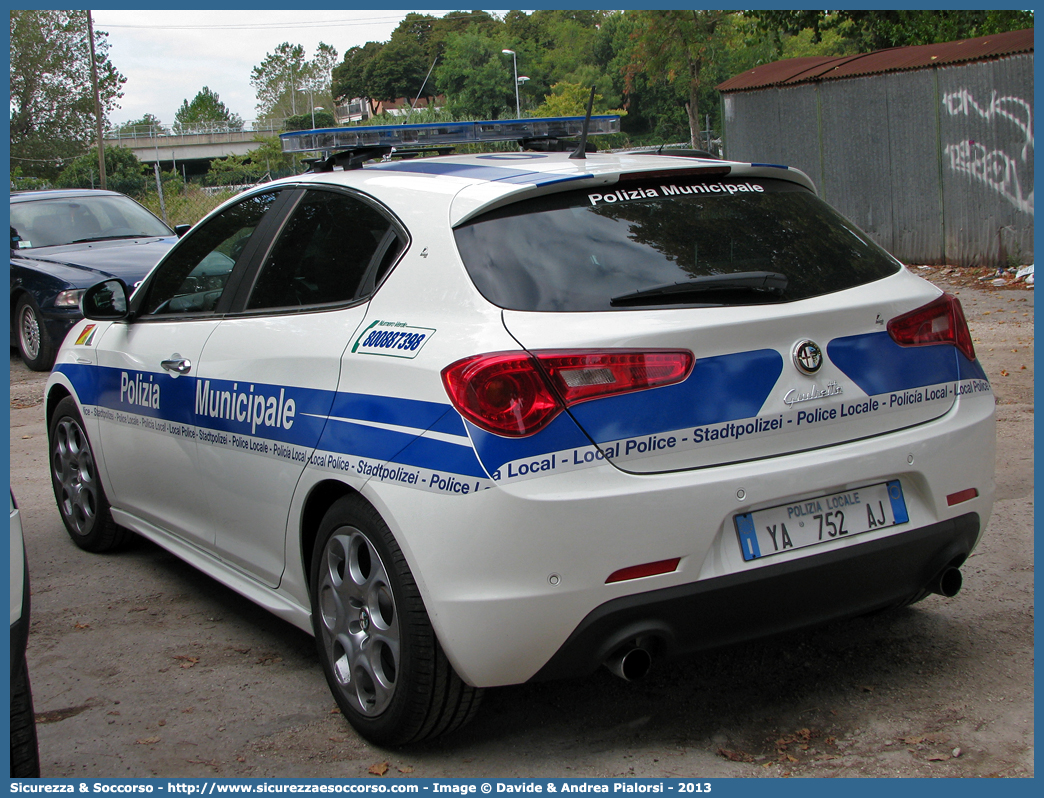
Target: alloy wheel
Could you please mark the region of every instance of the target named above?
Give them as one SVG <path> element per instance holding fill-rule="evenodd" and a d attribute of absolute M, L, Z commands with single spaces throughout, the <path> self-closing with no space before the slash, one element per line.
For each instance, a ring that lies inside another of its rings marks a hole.
<path fill-rule="evenodd" d="M 22 350 L 28 359 L 34 360 L 39 356 L 41 344 L 41 334 L 40 323 L 36 313 L 30 305 L 24 305 L 22 309 L 18 323 Z"/>
<path fill-rule="evenodd" d="M 351 705 L 363 715 L 373 717 L 385 711 L 394 697 L 400 661 L 400 630 L 396 604 L 385 565 L 369 539 L 357 528 L 343 527 L 332 535 L 326 545 L 319 577 L 318 596 L 323 642 L 337 684 Z"/>
<path fill-rule="evenodd" d="M 59 506 L 72 530 L 81 535 L 89 533 L 96 522 L 99 503 L 97 475 L 90 448 L 83 430 L 73 418 L 65 417 L 58 422 L 53 440 L 52 465 L 59 488 Z"/>

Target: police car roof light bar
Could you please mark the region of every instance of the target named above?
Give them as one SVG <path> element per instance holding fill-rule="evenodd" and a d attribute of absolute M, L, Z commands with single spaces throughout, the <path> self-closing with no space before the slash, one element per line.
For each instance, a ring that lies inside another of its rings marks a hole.
<path fill-rule="evenodd" d="M 585 117 L 558 117 L 467 122 L 431 123 L 407 125 L 364 126 L 297 131 L 280 135 L 282 151 L 286 153 L 353 150 L 363 148 L 437 146 L 456 144 L 535 139 L 559 139 L 583 134 Z M 616 115 L 590 116 L 589 135 L 616 133 L 620 131 L 620 117 Z"/>

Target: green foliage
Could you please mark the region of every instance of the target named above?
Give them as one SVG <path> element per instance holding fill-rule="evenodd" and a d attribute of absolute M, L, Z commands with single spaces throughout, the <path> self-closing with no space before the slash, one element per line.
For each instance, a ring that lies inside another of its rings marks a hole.
<path fill-rule="evenodd" d="M 113 128 L 112 133 L 118 136 L 128 137 L 141 136 L 148 136 L 152 134 L 156 128 L 160 128 L 162 124 L 159 118 L 149 113 L 145 113 L 141 118 L 127 121 Z"/>
<path fill-rule="evenodd" d="M 574 116 L 582 116 L 586 114 L 587 103 L 590 98 L 590 86 L 564 82 L 560 82 L 552 86 L 552 93 L 545 97 L 544 103 L 533 112 L 536 117 Z M 619 108 L 608 108 L 602 95 L 596 91 L 592 106 L 592 114 L 617 114 L 622 116 L 626 115 L 627 111 Z"/>
<path fill-rule="evenodd" d="M 256 108 L 260 119 L 281 119 L 301 113 L 303 109 L 318 106 L 333 108 L 333 98 L 331 92 L 331 71 L 337 63 L 337 51 L 329 45 L 320 42 L 312 59 L 306 59 L 303 46 L 284 42 L 268 53 L 261 64 L 253 68 L 250 81 L 255 90 L 258 101 Z"/>
<path fill-rule="evenodd" d="M 513 82 L 514 78 L 510 58 L 500 52 L 506 45 L 479 32 L 466 32 L 449 38 L 443 59 L 435 71 L 437 84 L 447 97 L 449 110 L 457 116 L 470 116 L 481 119 L 495 119 L 514 114 L 515 96 Z"/>
<path fill-rule="evenodd" d="M 257 183 L 267 179 L 294 173 L 296 164 L 293 156 L 282 152 L 279 136 L 268 136 L 256 135 L 253 140 L 260 145 L 242 156 L 233 155 L 223 158 L 213 160 L 202 182 L 209 186 L 231 186 Z M 310 115 L 305 129 L 310 128 Z"/>
<path fill-rule="evenodd" d="M 453 12 L 441 17 L 415 12 L 407 15 L 386 43 L 372 42 L 349 50 L 333 71 L 335 94 L 342 102 L 359 97 L 390 100 L 404 97 L 413 102 L 431 62 L 439 58 L 423 96 L 444 95 L 449 119 L 499 118 L 515 112 L 513 58 L 500 52 L 506 48 L 515 51 L 518 74 L 529 78 L 518 90 L 523 115 L 581 114 L 592 84 L 599 98 L 595 111 L 626 110 L 620 125 L 628 145 L 689 141 L 702 147 L 708 125 L 714 137 L 721 134 L 721 106 L 716 85 L 755 66 L 785 57 L 846 55 L 880 47 L 952 40 L 1033 26 L 1033 12 L 999 10 L 977 11 L 707 11 L 703 10 L 627 11 L 541 9 L 530 12 L 513 10 L 498 19 L 485 12 Z M 429 118 L 418 111 L 412 114 L 410 122 Z M 395 125 L 402 116 L 373 122 Z"/>
<path fill-rule="evenodd" d="M 296 131 L 336 127 L 336 121 L 332 113 L 324 110 L 314 112 L 314 126 L 311 112 L 289 117 L 284 121 L 284 130 L 289 131 Z"/>
<path fill-rule="evenodd" d="M 360 47 L 353 47 L 345 52 L 342 63 L 334 67 L 332 71 L 332 93 L 338 102 L 346 102 L 355 98 L 369 96 L 365 77 L 367 66 L 383 48 L 382 44 L 375 42 L 368 42 Z"/>
<path fill-rule="evenodd" d="M 128 148 L 111 146 L 104 149 L 106 178 L 106 188 L 135 197 L 143 196 L 147 187 L 147 179 L 145 173 L 145 166 Z M 100 177 L 98 171 L 98 152 L 96 147 L 72 161 L 60 174 L 55 181 L 56 188 L 100 188 Z"/>
<path fill-rule="evenodd" d="M 265 136 L 257 133 L 252 140 L 259 145 L 247 154 L 251 162 L 264 166 L 265 172 L 275 176 L 282 176 L 293 173 L 295 165 L 293 156 L 283 152 L 280 138 L 276 136 Z"/>
<path fill-rule="evenodd" d="M 15 167 L 10 174 L 10 191 L 24 191 L 53 188 L 50 181 L 39 178 L 24 175 L 22 171 L 21 167 Z"/>
<path fill-rule="evenodd" d="M 830 34 L 847 41 L 846 51 L 864 53 L 886 48 L 947 42 L 1033 27 L 1034 15 L 1032 11 L 1002 10 L 914 10 L 857 10 L 815 11 L 763 10 L 743 12 L 757 22 L 761 29 L 775 35 L 778 55 L 784 53 L 784 36 L 795 36 L 804 31 L 810 32 L 810 44 L 817 45 Z"/>
<path fill-rule="evenodd" d="M 252 161 L 249 154 L 244 156 L 232 155 L 212 161 L 203 182 L 207 185 L 214 186 L 234 186 L 257 183 L 263 179 L 266 173 L 265 164 Z"/>
<path fill-rule="evenodd" d="M 465 33 L 486 36 L 497 35 L 504 25 L 486 11 L 456 11 L 441 17 L 414 12 L 408 14 L 396 28 L 387 43 L 368 42 L 361 47 L 350 48 L 345 54 L 343 61 L 334 68 L 332 90 L 339 103 L 364 96 L 372 101 L 391 101 L 405 97 L 411 104 L 416 97 L 432 98 L 443 91 L 439 83 L 437 69 L 429 75 L 433 65 L 444 59 L 448 42 Z"/>
<path fill-rule="evenodd" d="M 981 36 L 1007 31 L 1033 27 L 1033 13 L 1029 11 L 989 10 L 978 11 L 966 10 L 919 10 L 869 11 L 849 10 L 837 12 L 836 18 L 842 31 L 855 40 L 860 52 L 893 47 L 937 43 Z"/>
<path fill-rule="evenodd" d="M 781 42 L 782 49 L 780 57 L 785 58 L 808 57 L 833 57 L 857 54 L 856 44 L 836 29 L 821 31 L 820 41 L 814 41 L 814 32 L 810 29 L 803 29 L 795 34 L 782 37 Z M 770 60 L 776 59 L 778 53 L 774 53 Z"/>
<path fill-rule="evenodd" d="M 11 160 L 28 174 L 44 178 L 56 178 L 63 162 L 82 154 L 94 140 L 95 112 L 90 71 L 90 56 L 86 11 L 40 9 L 36 10 L 11 10 L 10 15 L 10 120 Z M 125 79 L 108 60 L 107 33 L 95 29 L 94 33 L 99 89 L 103 115 L 115 109 Z"/>
<path fill-rule="evenodd" d="M 701 92 L 712 83 L 707 73 L 713 71 L 714 64 L 725 57 L 727 33 L 732 17 L 731 12 L 717 11 L 678 10 L 634 12 L 636 24 L 633 36 L 634 44 L 626 69 L 628 93 L 633 90 L 639 74 L 650 83 L 678 84 L 686 90 L 684 105 L 689 122 L 690 142 L 693 147 L 701 146 L 699 133 L 701 128 Z"/>
<path fill-rule="evenodd" d="M 419 107 L 411 111 L 406 115 L 395 115 L 384 113 L 372 117 L 359 123 L 360 126 L 403 125 L 407 119 L 410 124 L 423 124 L 460 121 L 474 121 L 474 117 L 462 116 L 453 113 L 447 108 L 431 106 L 433 107 Z"/>
<path fill-rule="evenodd" d="M 203 127 L 210 127 L 231 130 L 241 130 L 243 126 L 243 119 L 230 111 L 220 99 L 217 93 L 204 86 L 193 99 L 191 103 L 186 99 L 176 113 L 174 128 L 175 132 L 181 132 L 187 129 Z"/>
<path fill-rule="evenodd" d="M 394 36 L 369 63 L 366 69 L 365 78 L 366 95 L 375 100 L 391 101 L 404 96 L 412 101 L 421 89 L 429 67 L 424 48 L 417 42 L 402 37 L 398 38 Z M 433 81 L 430 88 L 434 88 Z"/>

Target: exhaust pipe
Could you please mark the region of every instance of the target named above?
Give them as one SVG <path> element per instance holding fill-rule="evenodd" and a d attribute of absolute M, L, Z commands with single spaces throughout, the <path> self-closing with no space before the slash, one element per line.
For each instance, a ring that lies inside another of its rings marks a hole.
<path fill-rule="evenodd" d="M 953 597 L 957 595 L 962 587 L 963 579 L 962 575 L 959 569 L 955 567 L 947 567 L 929 584 L 928 589 L 933 593 L 941 595 L 945 597 Z"/>
<path fill-rule="evenodd" d="M 622 648 L 605 660 L 604 665 L 613 673 L 626 681 L 634 681 L 642 678 L 649 672 L 652 662 L 652 655 L 647 649 L 636 646 Z"/>

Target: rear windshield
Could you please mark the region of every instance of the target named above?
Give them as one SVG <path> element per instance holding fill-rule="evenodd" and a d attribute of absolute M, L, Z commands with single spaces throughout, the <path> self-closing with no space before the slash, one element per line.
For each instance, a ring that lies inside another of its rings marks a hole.
<path fill-rule="evenodd" d="M 898 272 L 900 264 L 810 191 L 788 181 L 768 179 L 700 179 L 683 176 L 542 196 L 484 214 L 454 230 L 458 249 L 474 284 L 487 299 L 501 308 L 531 311 L 601 311 L 663 306 L 713 306 L 787 302 L 831 293 L 874 281 Z"/>

